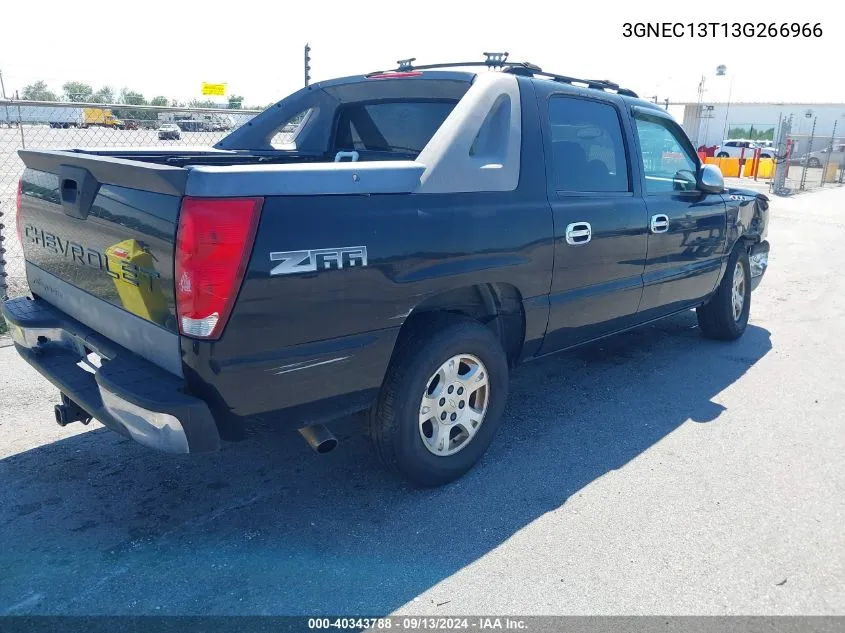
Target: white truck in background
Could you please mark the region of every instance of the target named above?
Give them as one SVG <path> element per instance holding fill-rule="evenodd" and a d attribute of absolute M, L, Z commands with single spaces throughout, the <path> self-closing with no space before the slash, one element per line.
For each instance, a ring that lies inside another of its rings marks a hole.
<path fill-rule="evenodd" d="M 84 120 L 82 108 L 69 107 L 37 106 L 28 105 L 24 103 L 15 103 L 0 108 L 0 116 L 3 123 L 14 125 L 21 123 L 28 124 L 47 124 L 51 127 L 80 127 Z"/>
<path fill-rule="evenodd" d="M 24 102 L 20 102 L 0 108 L 0 120 L 10 125 L 25 124 L 37 125 L 43 124 L 53 128 L 84 128 L 96 126 L 123 130 L 124 122 L 115 116 L 109 108 L 93 108 L 35 105 L 29 105 Z"/>

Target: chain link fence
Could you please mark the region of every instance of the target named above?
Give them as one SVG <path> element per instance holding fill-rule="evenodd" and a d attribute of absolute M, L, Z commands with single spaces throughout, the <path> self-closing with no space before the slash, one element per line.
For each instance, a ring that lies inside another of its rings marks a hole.
<path fill-rule="evenodd" d="M 17 154 L 19 149 L 57 149 L 119 147 L 168 148 L 176 146 L 212 146 L 235 128 L 249 121 L 259 111 L 249 110 L 139 106 L 120 104 L 106 105 L 57 102 L 11 101 L 0 100 L 0 297 L 25 295 L 28 291 L 23 254 L 16 227 L 16 197 L 18 181 L 25 167 Z"/>
<path fill-rule="evenodd" d="M 790 130 L 793 123 L 791 116 L 782 127 L 781 143 L 778 147 L 778 154 L 783 157 L 783 167 L 779 169 L 773 184 L 773 191 L 782 195 L 819 189 L 826 186 L 845 184 L 845 129 L 838 129 L 835 121 L 831 134 L 822 136 L 817 133 L 816 125 L 817 119 L 813 119 L 808 134 L 795 134 Z"/>

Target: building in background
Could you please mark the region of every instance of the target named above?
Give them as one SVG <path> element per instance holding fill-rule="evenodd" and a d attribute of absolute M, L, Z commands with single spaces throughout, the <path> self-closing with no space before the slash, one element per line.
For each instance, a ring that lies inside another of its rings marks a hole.
<path fill-rule="evenodd" d="M 845 137 L 845 103 L 692 103 L 673 103 L 673 108 L 683 107 L 683 113 L 674 114 L 696 147 L 721 145 L 723 141 L 732 138 L 776 141 L 779 122 L 789 116 L 793 117 L 790 138 L 795 140 L 795 154 L 807 151 L 811 132 L 814 136 L 813 148 L 818 149 L 829 145 L 836 124 L 834 143 L 841 142 Z"/>

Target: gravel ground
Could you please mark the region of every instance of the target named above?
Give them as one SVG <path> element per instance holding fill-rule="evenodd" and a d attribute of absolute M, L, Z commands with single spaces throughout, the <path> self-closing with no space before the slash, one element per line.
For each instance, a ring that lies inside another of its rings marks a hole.
<path fill-rule="evenodd" d="M 845 445 L 843 364 L 845 360 L 845 249 L 845 187 L 773 202 L 771 269 L 753 299 L 750 327 L 740 341 L 728 344 L 701 339 L 692 312 L 576 351 L 526 365 L 515 373 L 506 421 L 481 465 L 458 483 L 436 490 L 414 490 L 383 473 L 351 419 L 337 426 L 341 447 L 325 457 L 313 454 L 290 426 L 257 425 L 248 438 L 213 455 L 174 457 L 154 453 L 97 426 L 59 428 L 51 419 L 57 392 L 6 347 L 0 350 L 0 614 L 722 614 L 845 614 Z"/>

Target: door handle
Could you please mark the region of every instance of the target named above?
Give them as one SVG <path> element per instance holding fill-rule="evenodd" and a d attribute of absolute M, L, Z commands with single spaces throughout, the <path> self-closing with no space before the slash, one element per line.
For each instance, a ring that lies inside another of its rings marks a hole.
<path fill-rule="evenodd" d="M 591 239 L 591 225 L 586 222 L 575 222 L 567 225 L 565 233 L 566 242 L 571 245 L 582 245 L 588 243 Z"/>
<path fill-rule="evenodd" d="M 669 225 L 669 219 L 667 215 L 663 214 L 656 214 L 651 217 L 650 224 L 650 229 L 651 233 L 664 233 L 668 231 Z"/>

